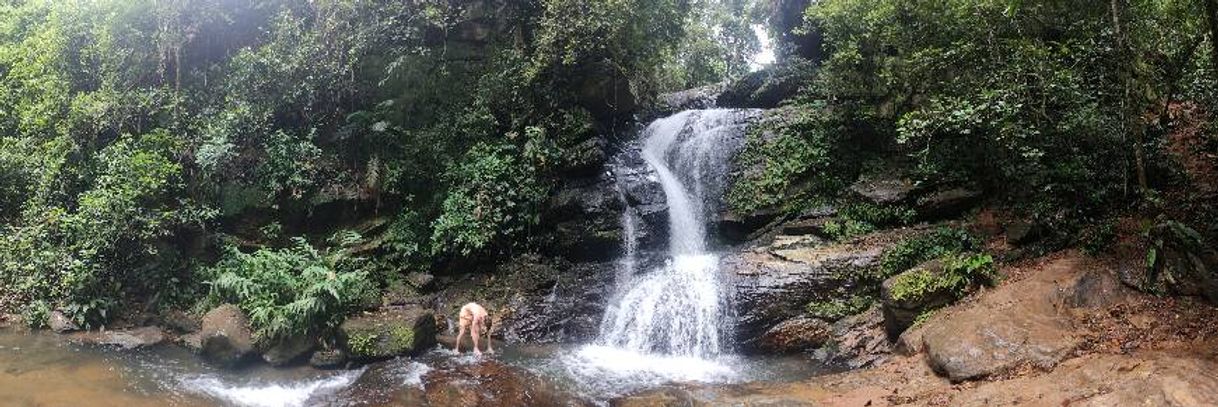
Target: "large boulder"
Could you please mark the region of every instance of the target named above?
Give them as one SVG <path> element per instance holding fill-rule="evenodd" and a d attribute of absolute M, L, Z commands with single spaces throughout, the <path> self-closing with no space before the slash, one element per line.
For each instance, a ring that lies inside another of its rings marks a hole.
<path fill-rule="evenodd" d="M 310 366 L 321 369 L 335 369 L 343 367 L 347 363 L 348 359 L 346 352 L 340 349 L 331 349 L 327 350 L 320 350 L 313 352 L 308 361 Z"/>
<path fill-rule="evenodd" d="M 914 292 L 910 290 L 911 281 L 919 281 L 925 279 L 937 280 L 942 277 L 943 269 L 943 262 L 939 258 L 922 264 L 885 280 L 881 285 L 881 300 L 886 332 L 890 338 L 895 339 L 906 329 L 913 325 L 917 318 L 925 312 L 931 311 L 950 304 L 957 298 L 957 294 L 949 288 L 941 286 L 928 286 L 926 290 Z"/>
<path fill-rule="evenodd" d="M 655 104 L 644 113 L 643 121 L 657 117 L 670 115 L 681 111 L 695 109 L 709 109 L 715 107 L 716 99 L 726 85 L 725 83 L 717 83 L 695 88 L 659 95 Z"/>
<path fill-rule="evenodd" d="M 1103 291 L 1090 288 L 1096 284 L 1078 282 L 1086 266 L 1079 259 L 1067 258 L 1052 261 L 1038 267 L 1039 271 L 1025 279 L 1004 285 L 971 302 L 968 307 L 961 309 L 950 308 L 943 311 L 945 315 L 932 317 L 921 329 L 923 349 L 932 368 L 953 381 L 977 379 L 1007 372 L 1019 366 L 1030 365 L 1046 369 L 1051 368 L 1074 352 L 1085 341 L 1074 323 L 1069 310 L 1079 297 L 1071 288 L 1081 287 L 1094 294 Z M 1093 299 L 1082 302 L 1094 303 L 1101 300 Z"/>
<path fill-rule="evenodd" d="M 204 358 L 214 363 L 224 366 L 236 366 L 246 361 L 256 354 L 254 344 L 253 336 L 247 317 L 237 306 L 230 304 L 224 304 L 208 312 L 203 318 L 199 335 L 201 351 Z"/>
<path fill-rule="evenodd" d="M 420 354 L 436 345 L 436 327 L 434 313 L 419 306 L 387 309 L 350 317 L 340 325 L 340 337 L 345 349 L 351 357 L 358 359 L 380 359 L 399 356 Z"/>

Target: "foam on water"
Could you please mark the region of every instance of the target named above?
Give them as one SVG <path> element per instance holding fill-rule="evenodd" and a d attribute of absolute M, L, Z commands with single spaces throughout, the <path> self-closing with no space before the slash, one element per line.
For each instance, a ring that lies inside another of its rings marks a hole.
<path fill-rule="evenodd" d="M 237 384 L 227 383 L 216 375 L 203 375 L 181 378 L 180 383 L 186 390 L 233 405 L 247 407 L 289 407 L 304 406 L 312 398 L 341 390 L 352 383 L 364 373 L 364 369 L 360 369 L 311 380 L 282 383 L 257 383 Z"/>

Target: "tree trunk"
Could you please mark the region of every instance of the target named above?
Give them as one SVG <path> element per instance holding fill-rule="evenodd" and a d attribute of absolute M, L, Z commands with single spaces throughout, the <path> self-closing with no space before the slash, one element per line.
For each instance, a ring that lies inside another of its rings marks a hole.
<path fill-rule="evenodd" d="M 1126 132 L 1134 134 L 1133 149 L 1135 165 L 1136 178 L 1140 192 L 1145 195 L 1149 190 L 1145 166 L 1145 157 L 1143 136 L 1144 128 L 1140 115 L 1139 103 L 1135 100 L 1135 74 L 1134 70 L 1136 54 L 1132 49 L 1122 20 L 1123 0 L 1110 0 L 1110 4 L 1114 31 L 1118 45 L 1119 76 L 1124 90 L 1122 105 L 1122 117 Z"/>

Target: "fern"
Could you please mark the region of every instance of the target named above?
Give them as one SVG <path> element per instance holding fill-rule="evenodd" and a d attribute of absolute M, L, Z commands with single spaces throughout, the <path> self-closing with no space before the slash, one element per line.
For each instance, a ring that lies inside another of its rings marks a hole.
<path fill-rule="evenodd" d="M 363 259 L 351 257 L 346 249 L 360 242 L 362 238 L 355 232 L 338 232 L 329 241 L 337 247 L 320 250 L 299 237 L 292 238 L 290 246 L 279 249 L 261 249 L 252 253 L 245 253 L 233 248 L 227 249 L 225 255 L 209 272 L 215 276 L 210 283 L 210 299 L 213 303 L 232 302 L 248 314 L 257 339 L 261 342 L 275 342 L 297 335 L 314 334 L 325 335 L 341 323 L 343 319 L 372 288 L 367 272 L 363 268 Z"/>

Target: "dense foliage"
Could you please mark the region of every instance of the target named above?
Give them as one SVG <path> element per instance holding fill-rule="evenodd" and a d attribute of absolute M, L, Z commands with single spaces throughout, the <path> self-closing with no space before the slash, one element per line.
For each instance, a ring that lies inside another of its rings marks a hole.
<path fill-rule="evenodd" d="M 61 309 L 82 323 L 102 323 L 124 301 L 142 310 L 189 305 L 205 292 L 201 280 L 214 279 L 212 294 L 244 304 L 268 338 L 281 335 L 285 324 L 323 325 L 339 300 L 317 295 L 321 263 L 301 242 L 289 242 L 269 235 L 320 236 L 371 218 L 390 219 L 387 228 L 364 246 L 372 248 L 366 274 L 380 286 L 412 269 L 459 257 L 489 257 L 534 243 L 540 206 L 558 175 L 597 160 L 594 136 L 612 131 L 633 109 L 659 91 L 714 82 L 743 73 L 759 43 L 751 28 L 753 2 L 738 0 L 662 0 L 394 1 L 212 0 L 190 1 L 112 0 L 80 2 L 31 0 L 0 3 L 0 311 L 31 305 L 30 315 L 45 315 L 48 308 Z M 222 240 L 238 241 L 243 253 L 228 250 L 213 268 Z M 290 292 L 275 302 L 263 304 L 265 294 Z"/>
<path fill-rule="evenodd" d="M 1202 0 L 1081 2 L 1065 1 L 963 0 L 915 2 L 892 0 L 830 0 L 814 2 L 806 9 L 804 29 L 823 34 L 826 55 L 814 80 L 804 84 L 802 97 L 788 101 L 786 124 L 768 131 L 776 136 L 747 144 L 742 164 L 766 163 L 761 170 L 746 173 L 732 203 L 743 212 L 766 206 L 797 213 L 806 195 L 831 200 L 844 192 L 826 165 L 858 169 L 861 164 L 879 160 L 890 163 L 910 162 L 914 180 L 920 184 L 962 184 L 981 188 L 1030 217 L 1068 235 L 1083 224 L 1100 222 L 1112 212 L 1132 207 L 1161 205 L 1160 193 L 1182 183 L 1178 157 L 1172 157 L 1170 134 L 1186 124 L 1171 113 L 1174 106 L 1210 106 L 1217 54 L 1205 52 L 1214 43 Z M 841 120 L 810 121 L 799 117 L 823 111 Z M 864 151 L 850 154 L 835 152 L 860 145 Z"/>

